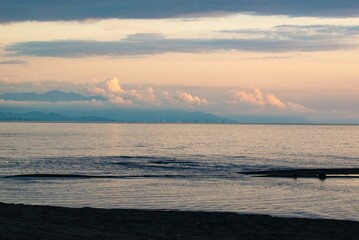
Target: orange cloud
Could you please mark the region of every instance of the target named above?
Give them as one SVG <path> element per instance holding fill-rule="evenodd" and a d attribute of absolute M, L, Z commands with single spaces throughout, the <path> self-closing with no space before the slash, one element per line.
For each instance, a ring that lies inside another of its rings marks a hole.
<path fill-rule="evenodd" d="M 178 91 L 177 92 L 177 96 L 180 101 L 186 103 L 190 105 L 195 104 L 201 104 L 209 102 L 206 99 L 198 97 L 199 96 L 194 96 L 186 92 Z"/>
<path fill-rule="evenodd" d="M 115 77 L 114 77 L 111 79 L 106 81 L 106 89 L 108 92 L 115 93 L 123 93 L 124 91 L 122 87 L 120 85 L 119 80 Z"/>
<path fill-rule="evenodd" d="M 273 94 L 265 94 L 258 88 L 254 88 L 253 92 L 239 91 L 235 92 L 233 96 L 234 103 L 235 102 L 239 102 L 262 107 L 269 107 L 274 108 L 280 110 L 286 110 L 299 111 L 304 112 L 313 111 L 313 110 L 297 103 L 291 102 L 284 102 L 277 97 Z"/>
<path fill-rule="evenodd" d="M 100 95 L 106 97 L 108 100 L 110 102 L 117 105 L 141 105 L 160 106 L 163 104 L 167 104 L 180 107 L 180 105 L 193 106 L 199 106 L 197 105 L 208 103 L 206 99 L 195 96 L 187 92 L 182 91 L 178 91 L 171 93 L 164 91 L 157 93 L 155 91 L 152 87 L 148 87 L 145 89 L 126 89 L 122 87 L 119 80 L 115 77 L 108 80 L 98 86 L 92 88 L 90 91 L 93 94 Z"/>

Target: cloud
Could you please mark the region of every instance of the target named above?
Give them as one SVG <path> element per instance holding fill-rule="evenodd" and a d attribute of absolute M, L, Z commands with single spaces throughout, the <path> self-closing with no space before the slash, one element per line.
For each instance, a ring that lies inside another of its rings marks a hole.
<path fill-rule="evenodd" d="M 0 61 L 0 65 L 14 65 L 23 64 L 27 64 L 27 61 L 21 60 L 2 60 L 4 61 Z"/>
<path fill-rule="evenodd" d="M 134 98 L 143 103 L 145 103 L 156 104 L 156 100 L 157 101 L 154 89 L 152 87 L 148 87 L 144 90 L 140 90 L 134 89 L 127 90 L 127 95 Z"/>
<path fill-rule="evenodd" d="M 178 91 L 177 92 L 177 96 L 180 101 L 185 103 L 189 105 L 198 104 L 208 103 L 208 101 L 206 99 L 198 97 L 199 96 L 194 96 L 186 92 Z"/>
<path fill-rule="evenodd" d="M 164 91 L 156 91 L 153 87 L 149 86 L 144 87 L 140 88 L 124 88 L 120 85 L 120 81 L 115 77 L 105 81 L 97 86 L 90 89 L 90 93 L 102 96 L 108 99 L 108 101 L 112 103 L 117 105 L 130 106 L 147 106 L 158 107 L 186 107 L 199 106 L 208 102 L 206 99 L 193 95 L 187 92 L 178 90 L 174 92 Z"/>
<path fill-rule="evenodd" d="M 119 81 L 117 78 L 113 78 L 109 80 L 106 83 L 106 90 L 111 93 L 123 93 L 124 91 L 122 87 L 120 86 Z"/>
<path fill-rule="evenodd" d="M 286 108 L 286 104 L 285 104 L 279 99 L 274 95 L 273 94 L 269 94 L 265 97 L 267 97 L 267 104 L 271 106 L 275 107 L 279 109 L 284 109 Z"/>
<path fill-rule="evenodd" d="M 130 94 L 122 88 L 118 79 L 114 77 L 113 78 L 106 80 L 102 85 L 104 86 L 93 87 L 95 88 L 89 89 L 91 93 L 100 95 L 107 98 L 110 102 L 119 105 L 130 105 L 134 104 L 133 99 L 130 99 L 128 95 L 132 95 L 134 94 Z"/>
<path fill-rule="evenodd" d="M 86 99 L 86 96 L 102 96 L 106 101 L 108 103 L 130 107 L 176 107 L 180 108 L 193 107 L 198 107 L 208 102 L 206 99 L 189 93 L 188 89 L 196 92 L 196 88 L 186 87 L 164 86 L 134 85 L 126 84 L 123 86 L 118 78 L 114 77 L 95 84 L 91 83 L 61 82 L 50 81 L 34 82 L 16 82 L 9 80 L 0 80 L 0 94 L 7 93 L 15 93 L 24 92 L 29 93 L 47 92 L 55 90 L 59 90 L 67 92 L 80 92 Z M 48 101 L 45 96 L 44 102 Z M 207 94 L 204 90 L 203 94 Z"/>
<path fill-rule="evenodd" d="M 336 36 L 339 35 L 358 35 L 359 33 L 359 26 L 357 25 L 346 26 L 334 25 L 279 25 L 274 28 L 278 31 L 278 32 L 284 34 L 292 36 L 304 35 L 301 33 L 305 33 L 308 35 L 317 35 L 321 34 L 325 36 L 329 35 L 328 34 Z"/>
<path fill-rule="evenodd" d="M 266 104 L 263 98 L 262 92 L 260 89 L 256 88 L 255 90 L 254 88 L 254 93 L 248 93 L 244 91 L 238 91 L 235 96 L 235 98 L 242 102 L 248 103 L 254 105 L 262 106 L 266 105 Z"/>
<path fill-rule="evenodd" d="M 308 112 L 313 111 L 313 110 L 297 103 L 289 102 L 284 102 L 277 97 L 273 94 L 264 94 L 259 88 L 255 88 L 253 92 L 239 91 L 235 92 L 233 96 L 233 100 L 232 103 L 245 103 L 251 105 L 257 106 L 263 108 L 273 108 L 279 110 L 290 110 L 298 112 Z"/>
<path fill-rule="evenodd" d="M 143 19 L 156 18 L 192 17 L 211 16 L 220 14 L 247 13 L 265 15 L 313 16 L 340 17 L 359 16 L 359 2 L 356 0 L 347 0 L 343 1 L 333 0 L 234 0 L 202 0 L 198 1 L 182 0 L 133 0 L 129 1 L 119 0 L 79 0 L 75 1 L 69 0 L 56 1 L 42 0 L 15 0 L 9 1 L 5 0 L 1 0 L 0 17 L 0 22 L 10 22 L 34 20 L 41 21 L 74 20 L 100 19 L 113 18 L 139 18 Z"/>
<path fill-rule="evenodd" d="M 130 35 L 126 38 L 118 41 L 88 41 L 72 40 L 40 41 L 22 42 L 10 44 L 4 47 L 8 56 L 28 56 L 51 57 L 79 57 L 102 56 L 135 56 L 159 54 L 168 52 L 189 53 L 207 53 L 225 51 L 233 51 L 266 52 L 274 53 L 291 52 L 328 51 L 342 49 L 350 49 L 358 46 L 352 40 L 359 35 L 359 26 L 312 25 L 306 26 L 280 25 L 268 30 L 254 29 L 245 29 L 225 31 L 219 32 L 226 36 L 219 38 L 201 38 L 195 39 L 167 38 L 159 34 L 146 33 Z"/>
<path fill-rule="evenodd" d="M 337 40 L 340 39 L 344 39 L 359 35 L 359 25 L 277 25 L 270 29 L 258 29 L 254 28 L 244 29 L 224 30 L 218 32 L 222 32 L 221 33 L 234 34 L 238 36 L 244 36 L 248 38 L 280 39 L 291 40 L 307 40 L 311 41 L 328 40 L 328 37 L 331 37 Z"/>

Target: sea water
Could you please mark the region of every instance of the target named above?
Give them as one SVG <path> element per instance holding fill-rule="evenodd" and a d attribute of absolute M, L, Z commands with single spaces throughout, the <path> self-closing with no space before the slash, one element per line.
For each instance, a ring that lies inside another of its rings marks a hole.
<path fill-rule="evenodd" d="M 244 171 L 307 168 L 348 168 L 359 167 L 359 126 L 311 125 L 251 125 L 221 124 L 119 124 L 97 123 L 0 123 L 0 202 L 79 207 L 159 209 L 218 211 L 265 214 L 284 216 L 359 220 L 359 178 L 329 178 L 324 181 L 317 179 L 261 178 L 244 175 Z M 112 178 L 71 178 L 67 177 L 51 178 L 42 177 L 34 178 L 5 178 L 21 174 L 66 174 L 100 176 L 108 176 Z"/>

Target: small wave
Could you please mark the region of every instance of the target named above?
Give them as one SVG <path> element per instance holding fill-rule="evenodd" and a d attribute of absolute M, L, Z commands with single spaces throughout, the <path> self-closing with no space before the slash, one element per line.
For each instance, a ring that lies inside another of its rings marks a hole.
<path fill-rule="evenodd" d="M 128 159 L 155 159 L 159 157 L 154 156 L 132 156 L 124 155 L 120 155 L 118 156 L 113 156 L 113 158 Z"/>
<path fill-rule="evenodd" d="M 194 164 L 196 163 L 192 161 L 188 161 L 172 160 L 158 160 L 156 161 L 152 161 L 152 163 L 157 164 L 165 164 L 163 165 L 172 164 L 187 164 L 196 165 L 196 166 L 200 164 Z"/>
<path fill-rule="evenodd" d="M 99 178 L 104 176 L 85 175 L 79 174 L 19 174 L 21 175 L 16 175 L 4 176 L 4 178 Z"/>
<path fill-rule="evenodd" d="M 93 175 L 73 174 L 23 174 L 19 175 L 13 175 L 5 176 L 2 178 L 23 179 L 89 179 L 93 178 L 102 179 L 120 179 L 141 178 L 199 178 L 204 176 L 192 175 L 170 175 L 166 174 L 160 175 L 145 175 L 147 174 L 141 175 Z"/>
<path fill-rule="evenodd" d="M 188 170 L 192 169 L 194 170 L 193 166 L 179 165 L 177 166 L 176 164 L 175 166 L 169 163 L 170 164 L 163 164 L 143 163 L 124 162 L 112 162 L 109 164 L 116 165 L 132 169 L 140 169 L 144 170 L 146 169 L 150 169 L 155 170 L 153 169 L 162 170 L 179 170 L 177 171 L 184 170 Z"/>

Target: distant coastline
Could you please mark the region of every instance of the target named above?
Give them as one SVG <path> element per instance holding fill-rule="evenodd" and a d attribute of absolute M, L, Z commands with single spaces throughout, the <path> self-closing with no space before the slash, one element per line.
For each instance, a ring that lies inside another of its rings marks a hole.
<path fill-rule="evenodd" d="M 58 90 L 52 90 L 44 93 L 28 92 L 6 93 L 0 93 L 0 101 L 1 105 L 0 114 L 0 121 L 59 122 L 95 122 L 126 123 L 203 123 L 236 124 L 260 124 L 293 125 L 359 125 L 359 120 L 354 118 L 320 118 L 307 115 L 307 114 L 293 113 L 278 111 L 271 113 L 266 112 L 260 113 L 249 113 L 239 108 L 237 111 L 220 111 L 205 107 L 196 107 L 196 105 L 190 105 L 186 107 L 179 105 L 150 106 L 140 105 L 119 105 L 113 104 L 107 98 L 97 95 L 87 96 L 74 92 L 65 92 Z"/>
<path fill-rule="evenodd" d="M 89 121 L 89 120 L 84 121 L 78 120 L 70 120 L 66 121 L 60 120 L 18 120 L 0 119 L 0 123 L 57 123 L 87 123 L 110 124 L 207 124 L 212 125 L 210 124 L 217 125 L 257 125 L 276 125 L 281 126 L 279 125 L 287 126 L 285 125 L 292 126 L 359 126 L 359 123 L 269 123 L 271 122 L 265 123 L 237 122 L 200 122 L 196 121 L 190 122 L 185 121 L 181 122 L 182 121 L 172 122 L 159 122 L 137 121 L 122 121 L 118 120 L 100 121 L 93 120 Z"/>
<path fill-rule="evenodd" d="M 87 115 L 89 116 L 71 117 L 67 116 L 54 112 L 49 112 L 31 111 L 29 112 L 21 113 L 5 112 L 0 112 L 0 121 L 17 122 L 85 122 L 118 123 L 236 123 L 236 121 L 229 119 L 220 117 L 213 114 L 203 113 L 198 111 L 194 112 L 181 112 L 174 116 L 171 116 L 172 112 L 166 111 L 158 113 L 158 117 L 153 116 L 146 120 L 141 116 L 123 115 L 121 119 L 117 119 L 99 116 Z M 168 118 L 164 117 L 168 114 Z"/>

